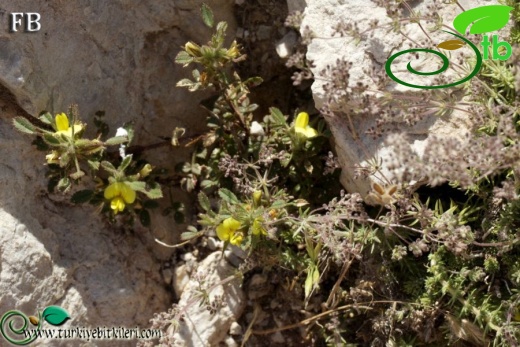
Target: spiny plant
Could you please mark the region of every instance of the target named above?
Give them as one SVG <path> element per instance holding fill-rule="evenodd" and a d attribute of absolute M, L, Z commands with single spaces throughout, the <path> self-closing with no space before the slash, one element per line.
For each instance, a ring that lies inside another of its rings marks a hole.
<path fill-rule="evenodd" d="M 191 227 L 184 239 L 216 234 L 227 247 L 241 247 L 247 251 L 248 260 L 264 270 L 282 267 L 292 272 L 296 285 L 303 288 L 301 296 L 308 317 L 286 327 L 252 331 L 253 335 L 262 335 L 314 323 L 309 339 L 333 345 L 368 344 L 375 346 L 392 345 L 444 345 L 462 341 L 467 345 L 517 346 L 519 337 L 519 290 L 517 258 L 520 240 L 516 232 L 518 201 L 515 167 L 519 161 L 516 96 L 508 64 L 492 62 L 485 65 L 483 73 L 460 87 L 460 92 L 467 94 L 464 111 L 474 116 L 477 124 L 470 139 L 465 142 L 453 139 L 432 140 L 421 158 L 412 152 L 401 135 L 386 136 L 395 149 L 390 168 L 395 177 L 374 184 L 367 200 L 356 194 L 339 194 L 329 187 L 320 195 L 313 193 L 314 177 L 323 179 L 327 166 L 336 167 L 319 154 L 319 141 L 327 131 L 322 127 L 312 128 L 305 113 L 299 113 L 293 123 L 277 109 L 271 108 L 270 114 L 261 121 L 253 121 L 254 106 L 249 103 L 248 90 L 237 74 L 230 73 L 233 63 L 241 59 L 237 43 L 223 48 L 223 24 L 218 24 L 216 34 L 207 45 L 187 44 L 176 60 L 185 65 L 198 64 L 191 80 L 182 80 L 179 85 L 194 89 L 214 87 L 219 96 L 210 109 L 209 131 L 194 157 L 203 155 L 204 179 L 213 183 L 200 185 L 199 228 Z M 323 72 L 328 100 L 322 112 L 328 117 L 338 111 L 337 105 L 348 105 L 351 118 L 367 112 L 379 114 L 379 121 L 367 134 L 378 137 L 394 129 L 395 123 L 413 124 L 430 115 L 448 118 L 452 111 L 460 107 L 452 92 L 445 90 L 423 92 L 420 98 L 384 91 L 389 79 L 381 72 L 374 71 L 375 88 L 362 85 L 349 87 L 349 62 L 341 60 Z M 442 23 L 433 11 L 412 19 L 403 17 L 404 9 L 412 10 L 406 1 L 380 3 L 394 20 L 393 30 L 399 31 L 400 23 L 430 21 L 437 30 Z M 430 186 L 440 186 L 450 194 L 434 194 L 434 190 L 413 192 L 405 183 L 413 180 L 426 180 Z M 357 169 L 357 175 L 383 177 L 379 158 Z M 353 25 L 338 26 L 337 31 L 362 40 L 364 35 Z M 202 14 L 209 27 L 213 26 L 209 9 L 205 8 Z M 351 123 L 352 136 L 366 136 L 357 133 Z M 168 325 L 180 317 L 171 314 Z M 369 201 L 377 207 L 366 206 L 365 200 Z"/>

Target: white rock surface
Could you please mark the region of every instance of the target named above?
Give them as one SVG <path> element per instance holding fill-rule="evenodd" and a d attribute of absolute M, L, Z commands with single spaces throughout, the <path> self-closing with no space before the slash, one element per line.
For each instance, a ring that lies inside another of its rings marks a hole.
<path fill-rule="evenodd" d="M 316 78 L 312 88 L 316 108 L 322 108 L 326 98 L 323 86 L 327 81 L 319 77 L 321 72 L 327 65 L 334 66 L 337 60 L 343 58 L 352 63 L 349 73 L 349 88 L 360 82 L 376 88 L 367 71 L 373 68 L 385 74 L 384 66 L 388 58 L 399 51 L 411 48 L 421 48 L 389 29 L 390 20 L 386 14 L 386 10 L 371 0 L 307 0 L 302 27 L 302 33 L 308 28 L 315 34 L 308 48 L 307 58 L 313 62 L 315 66 L 312 70 Z M 354 105 L 337 105 L 338 116 L 326 118 L 332 130 L 339 161 L 342 167 L 341 182 L 349 192 L 360 192 L 363 196 L 371 189 L 369 180 L 354 179 L 354 168 L 364 166 L 371 158 L 385 159 L 393 149 L 384 146 L 385 137 L 375 140 L 363 133 L 374 125 L 378 115 L 368 113 L 351 117 L 353 126 L 360 139 L 354 138 L 351 133 L 348 120 Z M 454 111 L 447 121 L 432 116 L 414 127 L 402 126 L 400 130 L 408 134 L 409 144 L 420 155 L 431 135 L 464 138 L 472 121 L 465 112 Z M 367 30 L 373 19 L 378 19 L 378 27 L 372 36 L 366 34 L 357 46 L 351 37 L 338 37 L 332 38 L 334 26 L 341 22 L 353 24 L 357 23 L 361 32 Z M 451 27 L 454 17 L 461 12 L 456 4 L 442 6 L 439 16 L 444 19 L 444 23 Z M 403 32 L 416 42 L 424 41 L 426 37 L 416 24 L 410 23 L 402 25 Z M 414 61 L 413 67 L 420 71 L 433 71 L 439 67 L 438 60 L 429 57 L 419 62 Z M 403 92 L 407 95 L 416 95 L 422 90 L 407 87 L 390 81 L 387 91 Z M 458 2 L 466 9 L 495 3 L 485 0 L 462 0 Z M 427 11 L 426 6 L 431 5 L 431 1 L 419 0 L 410 3 L 414 10 L 423 14 Z M 454 38 L 445 33 L 437 32 L 429 35 L 437 43 Z M 427 84 L 423 78 L 416 78 L 407 74 L 409 83 Z M 503 28 L 499 33 L 501 38 L 506 38 L 508 30 Z M 400 70 L 405 71 L 406 64 L 397 65 Z M 383 173 L 388 173 L 383 160 Z M 455 97 L 461 100 L 463 95 Z"/>
<path fill-rule="evenodd" d="M 174 86 L 176 82 L 191 72 L 172 62 L 181 47 L 188 40 L 206 42 L 211 31 L 202 24 L 199 11 L 202 0 L 154 1 L 40 1 L 21 0 L 16 2 L 3 1 L 0 11 L 0 144 L 0 314 L 13 309 L 18 309 L 30 315 L 50 305 L 61 305 L 73 316 L 67 325 L 88 327 L 109 326 L 148 327 L 153 313 L 168 310 L 173 295 L 167 290 L 161 277 L 159 258 L 168 258 L 172 251 L 154 245 L 150 232 L 125 233 L 112 228 L 102 220 L 91 206 L 71 206 L 61 197 L 46 194 L 45 154 L 34 149 L 31 138 L 15 131 L 11 123 L 13 117 L 26 113 L 36 115 L 44 109 L 54 113 L 65 111 L 72 102 L 78 104 L 82 120 L 89 124 L 96 110 L 104 110 L 112 132 L 124 122 L 134 121 L 138 144 L 158 143 L 160 136 L 170 136 L 174 126 L 186 127 L 189 136 L 201 130 L 205 116 L 196 105 L 207 95 L 190 93 Z M 38 33 L 8 32 L 8 17 L 11 12 L 38 12 L 41 16 L 41 29 Z M 233 0 L 205 0 L 214 10 L 216 20 L 228 20 L 230 31 L 234 33 Z M 155 237 L 165 238 L 176 233 L 171 219 L 156 221 Z M 166 154 L 169 162 L 182 161 L 187 154 L 172 150 Z M 136 345 L 133 341 L 116 345 Z M 91 125 L 86 135 L 94 133 Z"/>
<path fill-rule="evenodd" d="M 180 325 L 178 332 L 174 335 L 176 343 L 186 347 L 216 346 L 226 338 L 232 324 L 240 317 L 245 306 L 245 295 L 240 285 L 240 281 L 236 279 L 223 285 L 219 283 L 235 273 L 236 269 L 225 260 L 221 258 L 222 252 L 218 251 L 212 253 L 200 263 L 196 273 L 203 273 L 204 283 L 204 288 L 210 288 L 216 286 L 208 293 L 211 301 L 217 296 L 222 296 L 225 305 L 216 311 L 213 315 L 206 309 L 205 305 L 200 306 L 197 300 L 190 305 L 186 305 L 193 300 L 194 296 L 198 293 L 199 283 L 192 277 L 184 289 L 179 304 L 180 309 L 187 306 L 185 318 Z"/>
<path fill-rule="evenodd" d="M 174 291 L 176 295 L 178 298 L 181 296 L 184 289 L 189 281 L 189 277 L 187 269 L 189 267 L 185 264 L 176 267 L 174 271 L 173 280 L 173 285 Z"/>

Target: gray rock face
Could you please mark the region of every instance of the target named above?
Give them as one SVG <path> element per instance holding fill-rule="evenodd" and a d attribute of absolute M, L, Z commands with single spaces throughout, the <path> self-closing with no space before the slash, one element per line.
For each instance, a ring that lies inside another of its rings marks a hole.
<path fill-rule="evenodd" d="M 344 59 L 353 64 L 348 68 L 349 78 L 344 93 L 348 93 L 359 82 L 369 86 L 367 95 L 372 94 L 373 99 L 384 97 L 384 92 L 400 93 L 406 97 L 420 97 L 422 89 L 410 88 L 392 81 L 382 90 L 374 83 L 373 74 L 385 74 L 385 64 L 388 58 L 399 51 L 411 48 L 424 48 L 428 43 L 427 37 L 417 24 L 405 20 L 401 24 L 402 35 L 392 30 L 392 23 L 380 1 L 364 0 L 307 0 L 302 27 L 302 34 L 308 27 L 314 35 L 308 47 L 307 58 L 314 62 L 313 74 L 318 77 L 312 87 L 314 98 L 317 108 L 322 108 L 327 98 L 323 86 L 329 81 L 320 74 L 328 66 L 335 66 L 337 60 Z M 359 112 L 355 103 L 339 100 L 334 106 L 335 116 L 326 117 L 333 133 L 339 161 L 342 167 L 341 182 L 348 191 L 365 195 L 371 190 L 371 181 L 379 182 L 391 179 L 385 159 L 393 152 L 393 148 L 386 145 L 387 134 L 375 140 L 364 132 L 375 125 L 379 115 L 377 112 Z M 429 141 L 435 137 L 464 139 L 472 125 L 472 121 L 464 110 L 467 106 L 463 105 L 464 93 L 453 93 L 454 106 L 458 108 L 447 117 L 441 118 L 431 114 L 412 127 L 402 123 L 398 130 L 407 134 L 408 142 L 404 144 L 420 155 Z M 419 71 L 435 71 L 440 67 L 439 59 L 425 54 L 416 60 L 412 59 L 397 61 L 392 70 L 398 77 L 410 83 L 429 85 L 428 76 L 416 76 L 406 73 L 406 63 L 411 60 L 413 67 Z M 382 174 L 375 178 L 358 179 L 354 177 L 355 169 L 367 165 L 371 161 L 383 162 Z M 363 34 L 358 45 L 350 36 L 340 37 L 333 34 L 335 26 L 342 22 L 346 24 L 357 25 Z M 447 27 L 452 27 L 453 18 L 463 11 L 455 4 L 445 4 L 437 13 Z M 433 4 L 429 1 L 408 1 L 414 12 L 423 14 L 429 11 L 427 7 Z M 441 31 L 428 32 L 434 45 L 454 37 Z M 484 0 L 458 1 L 466 10 L 479 6 L 495 4 Z M 451 67 L 446 72 L 447 80 L 456 81 L 461 71 Z M 465 57 L 473 57 L 471 49 L 467 47 L 460 50 Z M 498 32 L 501 38 L 505 39 L 508 35 L 507 27 Z M 369 30 L 370 22 L 377 20 L 377 29 Z M 451 61 L 457 61 L 458 51 L 453 51 Z M 406 109 L 395 109 L 396 112 L 404 113 L 413 111 Z M 402 16 L 409 17 L 409 12 L 405 9 Z M 359 137 L 352 136 L 352 128 Z"/>
<path fill-rule="evenodd" d="M 185 287 L 179 302 L 179 307 L 185 310 L 185 317 L 179 327 L 179 331 L 174 336 L 176 342 L 179 346 L 194 347 L 216 346 L 227 337 L 233 323 L 240 317 L 245 306 L 245 296 L 238 279 L 228 280 L 237 270 L 222 257 L 222 251 L 216 251 L 203 260 L 199 265 L 197 271 Z M 210 302 L 214 302 L 216 297 L 221 297 L 223 305 L 212 313 L 203 305 L 199 305 L 200 300 L 196 300 L 199 293 L 199 279 L 203 279 L 203 288 L 212 288 L 209 292 Z"/>
<path fill-rule="evenodd" d="M 175 83 L 190 73 L 172 62 L 185 41 L 206 42 L 211 31 L 203 25 L 199 11 L 202 1 L 71 1 L 54 0 L 38 2 L 22 0 L 14 2 L 3 2 L 0 7 L 0 154 L 0 314 L 16 308 L 31 316 L 48 305 L 60 305 L 70 313 L 73 319 L 66 325 L 87 327 L 106 326 L 146 327 L 153 313 L 167 310 L 171 303 L 171 291 L 165 288 L 157 257 L 167 257 L 170 253 L 152 245 L 152 236 L 148 233 L 124 234 L 104 223 L 91 206 L 70 206 L 67 198 L 46 194 L 45 153 L 37 152 L 30 144 L 31 139 L 15 131 L 11 123 L 13 117 L 25 113 L 35 115 L 43 109 L 54 113 L 66 111 L 71 102 L 78 104 L 82 120 L 88 124 L 96 111 L 103 110 L 112 130 L 126 122 L 135 122 L 136 143 L 143 145 L 158 142 L 160 136 L 169 136 L 176 126 L 187 128 L 187 136 L 201 131 L 205 115 L 197 106 L 204 95 L 191 93 L 175 87 Z M 41 30 L 35 33 L 9 32 L 9 16 L 10 12 L 38 12 L 41 16 Z M 216 20 L 228 20 L 230 32 L 234 32 L 233 0 L 206 1 L 214 10 Z M 164 162 L 173 163 L 186 157 L 186 153 L 172 152 L 153 155 Z M 174 234 L 173 219 L 155 224 L 162 227 L 161 234 Z"/>

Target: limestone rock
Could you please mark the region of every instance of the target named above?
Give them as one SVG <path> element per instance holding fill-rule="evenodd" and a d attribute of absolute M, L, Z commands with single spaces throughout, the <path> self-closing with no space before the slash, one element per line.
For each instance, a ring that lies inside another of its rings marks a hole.
<path fill-rule="evenodd" d="M 52 0 L 39 2 L 22 0 L 15 2 L 3 2 L 0 11 L 0 134 L 0 294 L 0 314 L 16 308 L 30 315 L 50 305 L 60 305 L 73 316 L 66 326 L 102 327 L 109 326 L 147 327 L 154 313 L 166 310 L 171 305 L 172 295 L 165 289 L 158 258 L 168 258 L 172 251 L 154 245 L 153 237 L 166 238 L 174 233 L 172 220 L 154 220 L 156 228 L 154 237 L 148 232 L 123 233 L 112 228 L 89 206 L 71 206 L 67 199 L 46 193 L 45 154 L 34 149 L 31 138 L 15 131 L 11 123 L 13 117 L 20 115 L 36 115 L 44 109 L 54 113 L 66 111 L 69 104 L 78 103 L 81 119 L 89 125 L 96 111 L 103 110 L 112 132 L 124 122 L 134 122 L 137 143 L 143 145 L 159 142 L 161 137 L 168 137 L 176 126 L 187 128 L 188 137 L 201 131 L 206 116 L 197 105 L 208 94 L 194 93 L 175 87 L 176 82 L 191 72 L 172 62 L 182 46 L 188 39 L 205 44 L 212 31 L 203 25 L 200 15 L 201 0 L 192 0 L 140 2 L 126 0 L 112 1 L 68 1 Z M 13 12 L 38 12 L 41 16 L 41 30 L 34 33 L 8 32 L 9 15 Z M 211 0 L 205 2 L 214 9 L 216 21 L 228 20 L 230 32 L 234 32 L 233 0 Z M 150 160 L 154 166 L 161 161 L 173 164 L 186 158 L 189 153 L 173 150 L 151 153 Z M 91 124 L 85 135 L 90 136 L 95 132 Z"/>
<path fill-rule="evenodd" d="M 317 77 L 312 87 L 314 100 L 317 108 L 323 107 L 327 97 L 323 87 L 326 81 L 320 73 L 328 66 L 335 66 L 337 60 L 344 59 L 352 64 L 348 69 L 349 77 L 346 92 L 360 83 L 370 86 L 374 97 L 380 97 L 384 94 L 372 91 L 378 89 L 369 71 L 386 75 L 385 64 L 390 56 L 400 51 L 411 48 L 426 48 L 415 44 L 427 44 L 426 36 L 416 23 L 403 22 L 401 29 L 410 40 L 392 30 L 392 23 L 385 9 L 372 0 L 308 0 L 301 29 L 303 34 L 308 28 L 314 35 L 308 47 L 307 58 L 314 63 L 313 72 Z M 326 118 L 333 134 L 339 161 L 342 168 L 341 181 L 344 187 L 351 192 L 359 192 L 364 196 L 371 190 L 371 180 L 354 179 L 354 169 L 367 165 L 370 160 L 382 160 L 384 176 L 388 174 L 386 159 L 393 149 L 385 145 L 385 135 L 376 140 L 364 133 L 376 123 L 379 114 L 369 113 L 362 113 L 355 116 L 352 111 L 358 105 L 340 101 L 336 106 L 337 115 Z M 399 125 L 399 131 L 404 132 L 408 135 L 408 145 L 420 156 L 431 137 L 453 136 L 463 140 L 473 124 L 466 112 L 456 110 L 444 119 L 431 115 L 411 128 L 404 124 Z M 358 44 L 352 37 L 333 35 L 334 29 L 340 22 L 359 26 L 359 31 L 365 33 Z M 433 71 L 439 68 L 439 61 L 425 54 L 419 61 L 413 60 L 413 67 L 419 71 Z M 454 17 L 462 11 L 456 4 L 444 4 L 438 14 L 451 28 Z M 383 92 L 389 91 L 401 93 L 408 96 L 420 96 L 421 89 L 407 87 L 390 80 Z M 422 14 L 426 13 L 432 2 L 421 0 L 409 3 L 413 11 Z M 435 44 L 454 37 L 441 31 L 427 33 Z M 484 0 L 458 1 L 466 9 L 492 4 Z M 408 73 L 409 83 L 428 85 L 427 76 L 415 76 Z M 400 63 L 394 72 L 399 78 L 406 70 L 406 63 Z M 459 104 L 463 99 L 463 93 L 454 93 L 455 105 L 463 109 Z M 509 29 L 505 28 L 498 32 L 502 38 L 506 38 Z M 455 69 L 451 67 L 447 70 L 448 81 L 455 73 Z M 373 20 L 377 20 L 376 30 L 368 30 Z M 466 57 L 473 52 L 467 46 L 464 53 Z M 359 138 L 352 136 L 352 127 Z M 405 9 L 404 16 L 410 16 Z M 454 58 L 458 53 L 452 53 Z"/>
<path fill-rule="evenodd" d="M 185 287 L 179 302 L 179 308 L 187 307 L 184 319 L 174 337 L 176 342 L 183 346 L 189 347 L 194 346 L 216 346 L 225 339 L 233 322 L 237 321 L 245 308 L 245 295 L 240 286 L 240 281 L 236 279 L 221 285 L 224 280 L 235 273 L 236 269 L 222 258 L 222 252 L 217 251 L 212 253 L 200 263 L 195 275 L 190 280 Z M 198 300 L 193 301 L 198 292 L 199 284 L 195 277 L 203 278 L 205 289 L 215 286 L 209 293 L 210 301 L 214 301 L 216 297 L 221 296 L 224 304 L 212 314 L 207 310 L 206 305 L 200 305 Z"/>

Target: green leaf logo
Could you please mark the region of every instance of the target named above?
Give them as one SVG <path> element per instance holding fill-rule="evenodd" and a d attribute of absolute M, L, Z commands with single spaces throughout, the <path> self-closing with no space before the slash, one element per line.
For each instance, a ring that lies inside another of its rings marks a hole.
<path fill-rule="evenodd" d="M 501 29 L 506 25 L 509 20 L 509 14 L 513 7 L 502 5 L 491 5 L 487 6 L 483 6 L 471 9 L 460 14 L 453 21 L 454 28 L 464 36 L 468 27 L 473 23 L 470 29 L 470 34 L 480 34 Z"/>
<path fill-rule="evenodd" d="M 45 308 L 42 314 L 43 319 L 49 323 L 53 325 L 58 326 L 62 324 L 68 319 L 70 318 L 70 316 L 68 312 L 64 309 L 58 306 L 50 306 Z"/>

